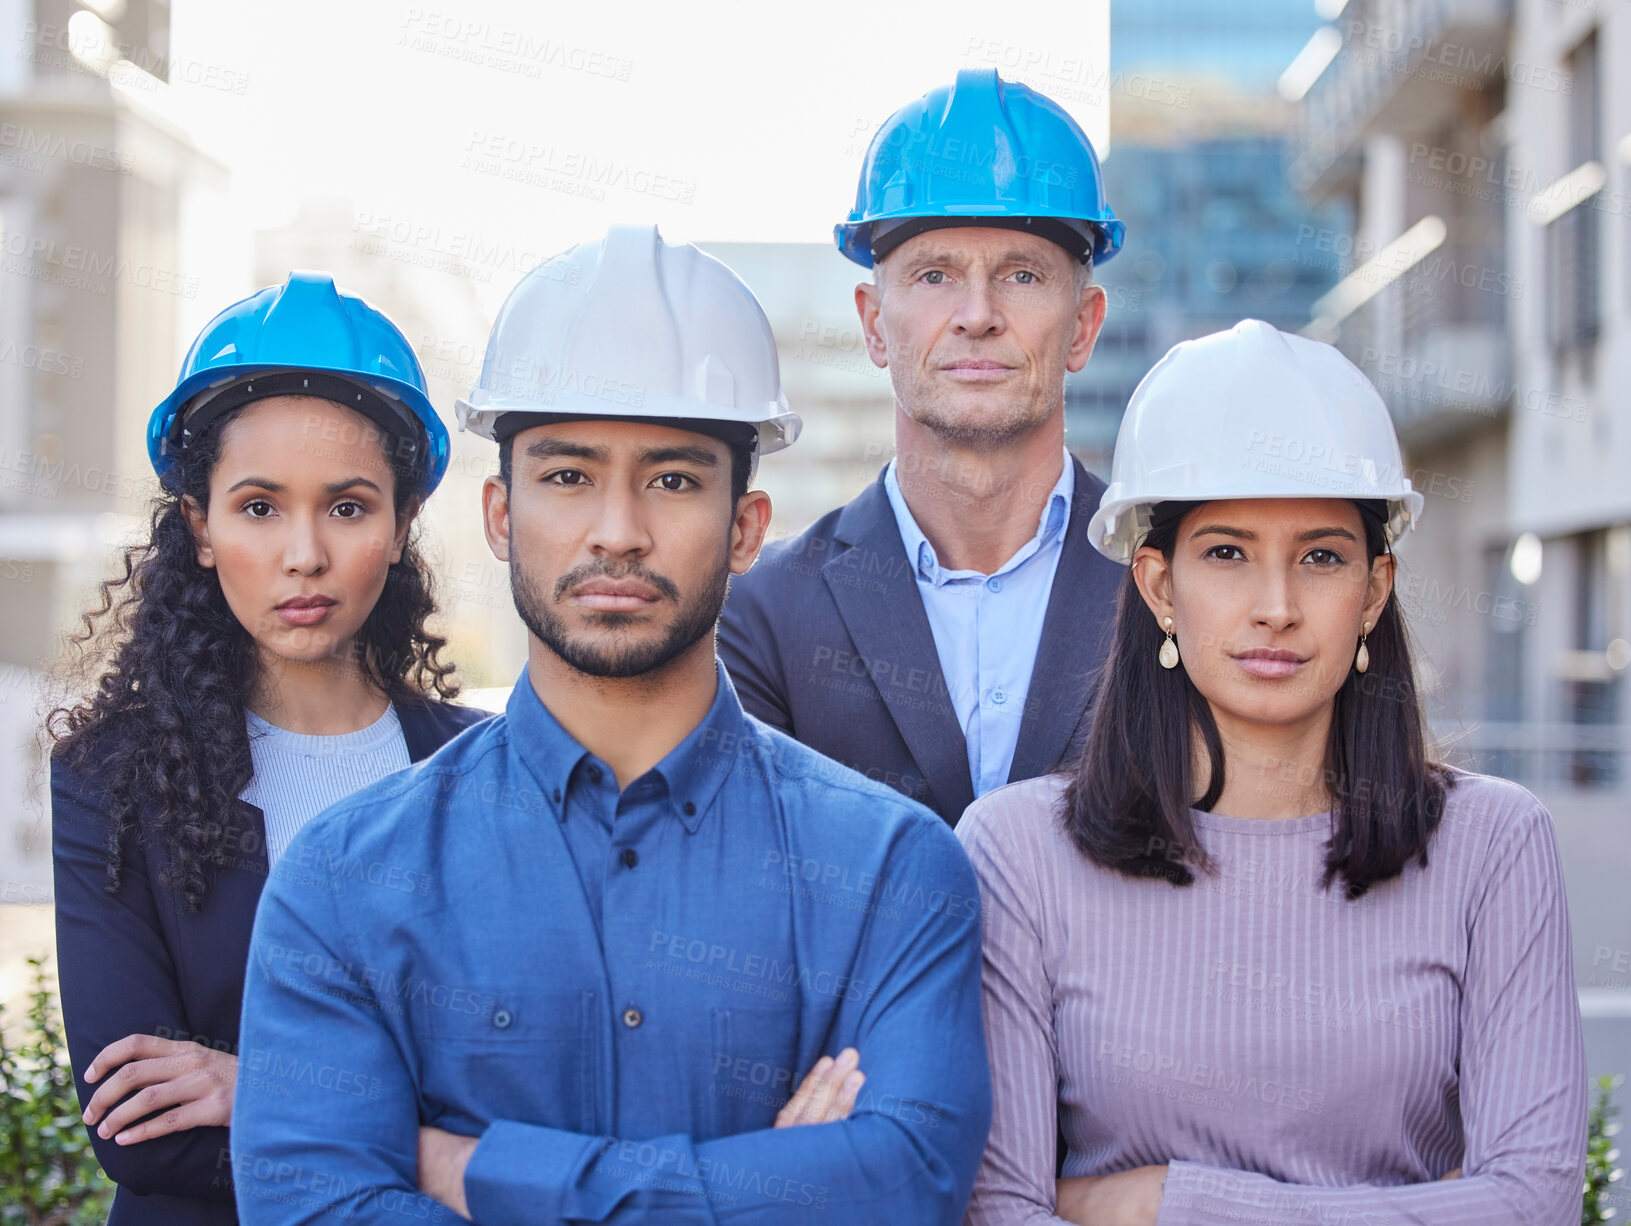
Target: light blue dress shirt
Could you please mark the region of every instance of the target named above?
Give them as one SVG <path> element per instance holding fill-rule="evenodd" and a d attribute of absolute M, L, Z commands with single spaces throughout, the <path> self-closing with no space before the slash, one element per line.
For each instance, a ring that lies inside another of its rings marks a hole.
<path fill-rule="evenodd" d="M 613 771 L 564 732 L 522 674 L 504 713 L 469 730 L 430 758 L 358 793 L 309 821 L 267 882 L 250 951 L 232 1131 L 232 1171 L 241 1220 L 248 1225 L 447 1218 L 417 1190 L 417 1137 L 421 1123 L 480 1138 L 463 1180 L 473 1219 L 488 1226 L 528 1223 L 960 1223 L 987 1135 L 991 1105 L 981 1003 L 978 883 L 951 829 L 928 810 L 745 715 L 722 668 L 709 714 L 670 754 L 618 793 Z M 817 1058 L 856 1045 L 868 1078 L 850 1118 L 838 1123 L 774 1131 L 775 1114 Z"/>
<path fill-rule="evenodd" d="M 1066 450 L 1062 472 L 1043 509 L 1035 536 L 994 573 L 943 569 L 903 498 L 892 459 L 883 479 L 928 618 L 953 708 L 964 734 L 972 784 L 976 798 L 1007 783 L 1019 735 L 1053 581 L 1062 552 L 1074 491 L 1074 464 Z"/>

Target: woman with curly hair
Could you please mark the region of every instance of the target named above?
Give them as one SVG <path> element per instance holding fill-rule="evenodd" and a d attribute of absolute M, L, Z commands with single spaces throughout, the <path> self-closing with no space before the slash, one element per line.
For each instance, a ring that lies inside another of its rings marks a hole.
<path fill-rule="evenodd" d="M 80 662 L 96 679 L 83 700 L 52 712 L 52 802 L 59 974 L 67 1034 L 86 1126 L 102 1166 L 119 1186 L 110 1223 L 179 1226 L 236 1222 L 228 1129 L 239 1060 L 248 1075 L 284 1076 L 289 1093 L 309 1092 L 296 1052 L 238 1052 L 239 1018 L 251 926 L 267 873 L 302 870 L 282 853 L 308 818 L 369 782 L 427 756 L 486 713 L 450 704 L 459 687 L 427 620 L 435 610 L 429 574 L 410 537 L 416 513 L 447 467 L 448 434 L 425 396 L 423 376 L 405 336 L 382 314 L 320 274 L 297 273 L 219 314 L 194 343 L 175 391 L 152 414 L 148 449 L 163 483 L 146 541 L 125 551 L 122 574 L 101 586 L 100 607 L 84 617 Z M 384 889 L 418 888 L 390 865 L 359 865 L 355 870 Z"/>
<path fill-rule="evenodd" d="M 1560 860 L 1547 810 L 1519 785 L 1437 763 L 1427 744 L 1391 547 L 1421 514 L 1385 404 L 1359 371 L 1332 347 L 1251 320 L 1172 349 L 1135 390 L 1119 433 L 1111 483 L 1087 530 L 1095 548 L 1128 566 L 1081 756 L 1060 773 L 994 791 L 970 806 L 956 829 L 978 872 L 983 903 L 984 1011 L 993 1080 L 994 1120 L 968 1212 L 968 1226 L 1069 1222 L 1093 1226 L 1275 1226 L 1335 1222 L 1393 1226 L 1567 1226 L 1579 1220 L 1585 1145 L 1585 1069 Z M 1056 1177 L 1056 1126 L 1068 1151 Z"/>

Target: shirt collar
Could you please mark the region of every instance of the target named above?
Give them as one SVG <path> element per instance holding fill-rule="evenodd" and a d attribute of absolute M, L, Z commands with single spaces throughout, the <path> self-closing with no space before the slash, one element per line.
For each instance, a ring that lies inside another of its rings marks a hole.
<path fill-rule="evenodd" d="M 675 816 L 693 835 L 753 735 L 728 676 L 716 659 L 717 692 L 705 717 L 651 771 L 662 778 Z M 533 690 L 528 670 L 524 667 L 505 708 L 511 744 L 539 785 L 552 812 L 559 819 L 574 770 L 591 755 L 566 731 Z"/>
<path fill-rule="evenodd" d="M 974 571 L 947 571 L 939 566 L 933 547 L 921 530 L 903 498 L 895 469 L 895 460 L 891 459 L 886 468 L 884 478 L 885 489 L 901 535 L 906 554 L 920 577 L 938 586 L 953 578 L 976 575 Z M 1062 536 L 1066 528 L 1074 495 L 1074 463 L 1068 449 L 1064 449 L 1062 471 L 1040 516 L 1036 535 L 993 574 L 1004 574 L 1018 566 Z"/>

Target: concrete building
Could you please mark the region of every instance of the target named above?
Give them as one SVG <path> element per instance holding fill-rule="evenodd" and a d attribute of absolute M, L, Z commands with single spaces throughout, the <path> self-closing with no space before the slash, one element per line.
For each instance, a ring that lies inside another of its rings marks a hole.
<path fill-rule="evenodd" d="M 1432 715 L 1453 759 L 1514 778 L 1536 790 L 1555 817 L 1568 877 L 1578 977 L 1593 1072 L 1631 1072 L 1631 908 L 1624 899 L 1631 861 L 1625 674 L 1631 655 L 1631 353 L 1631 83 L 1608 66 L 1631 63 L 1631 10 L 1594 0 L 1351 0 L 1322 6 L 1332 19 L 1287 71 L 1288 89 L 1305 89 L 1292 181 L 1314 201 L 1345 200 L 1356 219 L 1350 231 L 1300 233 L 1297 259 L 1334 264 L 1343 279 L 1315 305 L 1306 331 L 1340 346 L 1384 392 L 1405 445 L 1410 476 L 1428 497 L 1423 523 L 1401 550 L 1400 592 L 1423 646 Z"/>
<path fill-rule="evenodd" d="M 1435 715 L 1450 726 L 1497 711 L 1513 716 L 1509 661 L 1539 615 L 1534 597 L 1507 576 L 1506 464 L 1514 372 L 1506 339 L 1508 303 L 1521 299 L 1529 285 L 1508 266 L 1504 242 L 1507 209 L 1501 200 L 1465 190 L 1467 167 L 1498 171 L 1505 157 L 1497 119 L 1504 109 L 1507 89 L 1500 65 L 1506 23 L 1502 4 L 1386 4 L 1352 0 L 1339 19 L 1342 47 L 1308 92 L 1291 176 L 1294 184 L 1315 201 L 1343 200 L 1355 218 L 1351 229 L 1299 230 L 1295 259 L 1342 274 L 1344 280 L 1315 305 L 1309 334 L 1332 340 L 1375 381 L 1394 412 L 1413 482 L 1428 498 L 1422 526 L 1402 548 L 1401 595 L 1434 673 L 1427 680 Z"/>
<path fill-rule="evenodd" d="M 0 772 L 6 802 L 0 813 L 0 900 L 38 901 L 49 896 L 50 872 L 44 761 L 35 738 L 46 699 L 44 662 L 58 658 L 60 643 L 156 488 L 143 446 L 145 420 L 157 390 L 170 385 L 189 337 L 248 278 L 248 235 L 234 232 L 226 203 L 227 169 L 197 146 L 168 103 L 168 5 L 152 0 L 103 5 L 108 17 L 60 0 L 14 0 L 3 7 L 17 48 L 0 62 L 0 625 Z"/>
<path fill-rule="evenodd" d="M 893 397 L 888 371 L 875 367 L 867 354 L 853 300 L 854 285 L 871 277 L 869 272 L 845 259 L 831 243 L 701 243 L 702 248 L 731 267 L 757 295 L 775 332 L 784 388 L 791 407 L 803 417 L 803 432 L 796 446 L 763 459 L 756 482 L 771 494 L 773 505 L 772 537 L 796 534 L 825 512 L 850 500 L 874 478 L 893 452 Z"/>
<path fill-rule="evenodd" d="M 1334 284 L 1338 274 L 1330 264 L 1299 261 L 1285 239 L 1304 230 L 1346 230 L 1346 202 L 1336 198 L 1312 203 L 1292 188 L 1285 175 L 1298 113 L 1274 88 L 1280 71 L 1318 22 L 1305 0 L 1268 0 L 1249 6 L 1221 6 L 1201 0 L 1152 0 L 1112 6 L 1111 144 L 1102 160 L 1109 199 L 1128 229 L 1125 249 L 1096 274 L 1110 297 L 1105 328 L 1089 367 L 1070 381 L 1066 398 L 1072 447 L 1091 469 L 1107 477 L 1122 413 L 1138 381 L 1173 344 L 1256 316 L 1285 329 L 1302 326 L 1311 304 Z"/>

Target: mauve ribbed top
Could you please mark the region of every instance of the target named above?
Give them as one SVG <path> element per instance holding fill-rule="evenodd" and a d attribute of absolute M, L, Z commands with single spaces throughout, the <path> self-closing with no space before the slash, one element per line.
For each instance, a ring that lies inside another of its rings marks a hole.
<path fill-rule="evenodd" d="M 1055 1222 L 1056 1117 L 1069 1147 L 1065 1175 L 1104 1174 L 1150 1164 L 1168 1164 L 1159 1226 L 1340 1223 L 1502 1226 L 1575 1226 L 1581 1209 L 1587 1087 L 1563 885 L 1551 820 L 1534 796 L 1509 781 L 1459 774 L 1424 870 L 1414 864 L 1355 903 L 1320 887 L 1329 815 L 1265 821 L 1195 813 L 1196 829 L 1219 870 L 1184 889 L 1099 868 L 1077 852 L 1056 817 L 1067 781 L 1060 775 L 1009 785 L 974 802 L 956 829 L 980 876 L 984 918 L 984 1012 L 994 1087 L 994 1121 L 966 1221 L 976 1224 Z M 1463 1179 L 1434 1182 L 1459 1165 Z"/>

